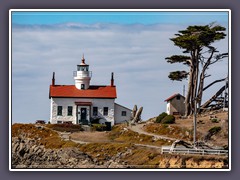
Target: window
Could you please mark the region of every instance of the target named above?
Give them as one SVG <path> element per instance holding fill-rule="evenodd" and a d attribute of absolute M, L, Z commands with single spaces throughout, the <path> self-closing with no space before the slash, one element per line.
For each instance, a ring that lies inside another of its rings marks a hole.
<path fill-rule="evenodd" d="M 57 109 L 57 114 L 58 116 L 62 116 L 62 106 L 58 106 Z"/>
<path fill-rule="evenodd" d="M 98 107 L 93 107 L 93 116 L 97 116 L 98 114 Z"/>
<path fill-rule="evenodd" d="M 104 107 L 104 110 L 103 115 L 106 116 L 108 115 L 108 107 Z"/>
<path fill-rule="evenodd" d="M 126 116 L 126 111 L 122 111 L 122 116 Z"/>
<path fill-rule="evenodd" d="M 85 84 L 81 84 L 81 89 L 85 90 L 83 89 L 85 89 Z"/>
<path fill-rule="evenodd" d="M 72 106 L 68 106 L 68 116 L 72 116 L 72 111 L 73 107 Z"/>
<path fill-rule="evenodd" d="M 175 97 L 177 98 L 175 99 L 180 100 L 180 96 L 179 95 Z"/>
<path fill-rule="evenodd" d="M 57 121 L 57 124 L 62 124 L 62 121 Z"/>

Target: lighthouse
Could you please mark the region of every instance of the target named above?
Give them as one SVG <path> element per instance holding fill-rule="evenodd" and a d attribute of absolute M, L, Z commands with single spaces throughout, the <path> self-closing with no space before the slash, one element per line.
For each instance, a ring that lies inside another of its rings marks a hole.
<path fill-rule="evenodd" d="M 131 109 L 130 109 L 114 102 L 117 97 L 117 90 L 116 86 L 114 82 L 114 75 L 112 72 L 110 83 L 107 85 L 90 85 L 90 81 L 93 73 L 89 69 L 89 65 L 85 63 L 85 59 L 83 54 L 82 58 L 81 63 L 77 65 L 77 70 L 73 72 L 75 84 L 69 85 L 63 85 L 55 84 L 55 73 L 53 73 L 52 82 L 50 86 L 49 93 L 49 99 L 51 99 L 50 116 L 50 123 L 54 124 L 69 123 L 85 125 L 90 125 L 93 123 L 104 124 L 108 127 L 112 126 L 115 124 L 122 123 L 130 120 L 131 116 Z"/>
<path fill-rule="evenodd" d="M 75 87 L 80 90 L 85 90 L 89 88 L 91 78 L 92 74 L 91 70 L 90 72 L 89 69 L 89 65 L 85 63 L 85 59 L 83 54 L 82 61 L 78 66 L 77 64 L 77 71 L 74 71 L 74 73 Z"/>

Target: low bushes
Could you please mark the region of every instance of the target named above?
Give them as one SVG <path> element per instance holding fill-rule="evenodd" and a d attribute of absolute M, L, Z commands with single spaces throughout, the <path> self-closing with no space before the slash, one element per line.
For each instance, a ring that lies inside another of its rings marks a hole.
<path fill-rule="evenodd" d="M 217 133 L 221 130 L 221 127 L 217 126 L 214 127 L 208 130 L 210 131 L 207 131 L 213 135 Z"/>
<path fill-rule="evenodd" d="M 164 124 L 174 124 L 175 122 L 175 117 L 172 115 L 168 115 L 162 119 L 161 123 Z"/>
<path fill-rule="evenodd" d="M 213 123 L 218 123 L 220 121 L 216 118 L 212 118 L 211 121 Z"/>
<path fill-rule="evenodd" d="M 92 124 L 92 131 L 106 131 L 107 129 L 105 124 Z"/>
<path fill-rule="evenodd" d="M 204 141 L 207 141 L 211 139 L 211 137 L 221 131 L 221 127 L 217 126 L 214 126 L 216 127 L 211 127 L 213 128 L 209 129 L 207 134 L 204 138 Z"/>
<path fill-rule="evenodd" d="M 50 128 L 57 131 L 64 132 L 74 132 L 83 131 L 83 127 L 82 129 L 81 125 L 72 124 L 66 123 L 62 123 L 64 124 L 47 124 L 46 127 Z"/>
<path fill-rule="evenodd" d="M 156 123 L 168 124 L 172 124 L 175 123 L 175 117 L 172 115 L 168 115 L 168 114 L 164 112 L 160 114 L 156 119 Z"/>
<path fill-rule="evenodd" d="M 162 119 L 166 117 L 168 114 L 164 112 L 160 114 L 156 119 L 156 123 L 161 123 Z"/>

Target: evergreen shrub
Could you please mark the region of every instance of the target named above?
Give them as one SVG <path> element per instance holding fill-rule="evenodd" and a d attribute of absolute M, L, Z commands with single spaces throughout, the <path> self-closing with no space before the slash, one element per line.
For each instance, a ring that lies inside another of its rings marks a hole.
<path fill-rule="evenodd" d="M 161 121 L 162 124 L 174 124 L 175 122 L 175 117 L 172 115 L 168 115 L 164 117 Z"/>
<path fill-rule="evenodd" d="M 157 123 L 161 123 L 162 119 L 166 117 L 168 114 L 164 112 L 162 113 L 157 117 L 155 122 Z"/>

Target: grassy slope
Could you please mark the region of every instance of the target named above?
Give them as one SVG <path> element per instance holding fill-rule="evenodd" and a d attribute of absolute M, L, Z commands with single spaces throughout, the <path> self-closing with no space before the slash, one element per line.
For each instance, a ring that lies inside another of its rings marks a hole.
<path fill-rule="evenodd" d="M 163 140 L 155 140 L 150 136 L 145 135 L 141 135 L 126 128 L 125 124 L 114 126 L 111 132 L 105 133 L 104 138 L 110 141 L 99 143 L 98 141 L 98 137 L 95 136 L 93 142 L 85 145 L 75 143 L 71 141 L 65 141 L 60 138 L 56 130 L 61 131 L 65 131 L 76 132 L 77 127 L 73 127 L 72 129 L 51 125 L 44 125 L 48 128 L 38 128 L 32 124 L 13 124 L 12 127 L 12 136 L 15 137 L 22 136 L 32 138 L 36 140 L 47 148 L 51 148 L 52 149 L 57 148 L 74 147 L 78 147 L 82 151 L 86 153 L 93 158 L 95 158 L 99 161 L 105 161 L 120 154 L 123 154 L 119 156 L 120 160 L 119 163 L 126 163 L 129 165 L 133 165 L 142 168 L 158 167 L 160 163 L 165 156 L 159 153 L 160 150 L 146 147 L 140 147 L 133 144 L 145 144 L 157 146 L 166 145 L 170 145 L 171 142 Z M 145 127 L 146 131 L 171 137 L 184 139 L 187 140 L 192 140 L 191 131 L 190 127 L 191 127 L 192 120 L 177 120 L 175 125 L 163 125 L 152 123 L 146 125 Z M 212 124 L 212 126 L 207 121 L 207 117 L 201 121 L 204 123 L 205 127 L 200 127 L 203 129 L 208 127 L 216 126 L 216 123 Z M 222 136 L 226 136 L 226 134 L 220 133 L 218 134 Z M 202 159 L 196 156 L 192 158 L 197 159 Z M 189 123 L 184 123 L 184 121 Z"/>
<path fill-rule="evenodd" d="M 207 114 L 201 114 L 203 115 L 197 117 L 197 139 L 202 141 L 207 134 L 210 129 L 214 127 L 221 127 L 221 131 L 213 136 L 211 138 L 208 142 L 212 144 L 212 145 L 221 146 L 226 146 L 228 143 L 228 113 L 226 112 L 217 112 L 219 113 L 214 113 L 212 116 L 216 117 L 217 121 L 218 122 L 215 122 L 211 120 L 209 115 Z M 186 119 L 183 119 L 177 118 L 175 124 L 167 125 L 157 123 L 151 123 L 147 124 L 144 128 L 145 131 L 161 135 L 165 135 L 169 137 L 186 140 L 187 141 L 192 141 L 193 137 L 193 119 L 194 118 L 190 117 Z M 154 118 L 150 121 L 154 122 L 156 118 Z"/>
<path fill-rule="evenodd" d="M 78 147 L 78 144 L 75 143 L 71 141 L 65 141 L 60 138 L 57 132 L 47 128 L 37 128 L 35 125 L 31 124 L 13 124 L 12 127 L 12 137 L 21 137 L 19 136 L 30 138 L 35 140 L 40 144 L 44 145 L 45 147 L 46 148 L 55 149 L 67 147 Z"/>
<path fill-rule="evenodd" d="M 156 145 L 150 136 L 140 135 L 134 132 L 130 131 L 124 131 L 124 125 L 117 126 L 110 132 L 106 135 L 112 143 L 91 143 L 83 145 L 84 144 L 78 144 L 71 141 L 65 141 L 61 139 L 56 131 L 50 128 L 56 129 L 56 127 L 48 125 L 48 128 L 38 128 L 32 124 L 13 124 L 12 127 L 12 137 L 19 137 L 21 136 L 30 138 L 35 139 L 38 143 L 43 145 L 47 148 L 54 149 L 69 147 L 78 147 L 82 151 L 86 153 L 99 161 L 103 161 L 108 160 L 112 157 L 119 155 L 119 153 L 125 155 L 119 156 L 120 160 L 119 164 L 123 162 L 136 167 L 137 166 L 144 168 L 155 167 L 159 164 L 159 160 L 160 156 L 159 151 L 151 148 L 142 147 L 134 146 L 133 142 L 134 143 L 143 144 L 152 144 Z M 164 144 L 169 144 L 169 142 L 163 141 L 156 141 L 157 145 Z"/>

